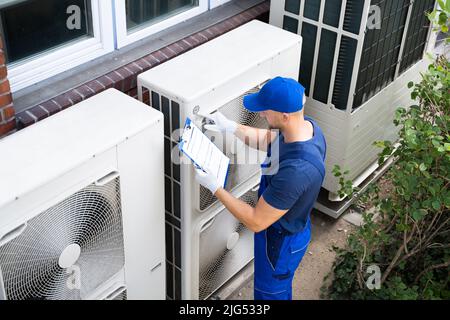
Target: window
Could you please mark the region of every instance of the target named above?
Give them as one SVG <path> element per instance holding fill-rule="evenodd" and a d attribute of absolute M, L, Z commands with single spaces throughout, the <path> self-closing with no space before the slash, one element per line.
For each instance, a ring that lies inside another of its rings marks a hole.
<path fill-rule="evenodd" d="M 208 10 L 208 0 L 123 0 L 121 1 L 115 1 L 116 22 L 117 30 L 117 43 L 119 48 L 167 28 Z"/>
<path fill-rule="evenodd" d="M 112 21 L 112 8 L 109 1 L 91 0 L 11 0 L 0 3 L 0 33 L 4 42 L 5 54 L 12 91 L 18 90 L 104 54 L 113 50 Z"/>
<path fill-rule="evenodd" d="M 12 92 L 25 88 L 94 59 L 184 21 L 190 18 L 231 1 L 232 0 L 0 0 L 0 34 L 3 44 Z"/>
<path fill-rule="evenodd" d="M 224 4 L 232 0 L 210 0 L 210 9 L 212 9 L 219 6 Z M 301 0 L 297 0 L 299 1 Z"/>

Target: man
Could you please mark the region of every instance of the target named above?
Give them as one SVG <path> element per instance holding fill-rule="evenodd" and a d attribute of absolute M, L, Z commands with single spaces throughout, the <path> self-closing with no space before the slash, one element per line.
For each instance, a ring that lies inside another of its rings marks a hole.
<path fill-rule="evenodd" d="M 292 279 L 310 241 L 310 214 L 323 182 L 325 172 L 324 165 L 326 143 L 321 130 L 315 122 L 304 116 L 303 106 L 305 101 L 304 89 L 296 80 L 278 77 L 271 80 L 257 93 L 244 97 L 244 107 L 252 112 L 259 112 L 267 121 L 271 129 L 279 129 L 279 134 L 273 130 L 258 129 L 238 124 L 218 113 L 208 116 L 222 132 L 231 132 L 248 145 L 268 152 L 268 158 L 262 166 L 262 175 L 259 192 L 259 199 L 255 208 L 236 198 L 219 186 L 217 179 L 209 170 L 196 170 L 196 178 L 198 182 L 209 189 L 225 206 L 230 212 L 248 228 L 255 232 L 254 240 L 255 254 L 254 295 L 255 300 L 292 300 Z"/>

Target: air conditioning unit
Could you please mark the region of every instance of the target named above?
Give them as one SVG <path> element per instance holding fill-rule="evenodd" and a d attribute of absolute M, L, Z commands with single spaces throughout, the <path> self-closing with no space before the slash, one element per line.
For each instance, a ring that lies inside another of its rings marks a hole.
<path fill-rule="evenodd" d="M 0 300 L 73 299 L 165 299 L 165 268 L 163 147 L 163 114 L 116 90 L 109 89 L 70 108 L 5 138 L 0 141 Z"/>
<path fill-rule="evenodd" d="M 337 218 L 348 207 L 349 201 L 342 206 L 332 202 L 343 200 L 335 195 L 340 188 L 338 181 L 331 172 L 335 164 L 350 171 L 349 179 L 353 180 L 355 187 L 368 180 L 378 168 L 377 157 L 380 150 L 372 145 L 376 140 L 396 140 L 397 132 L 393 122 L 394 111 L 400 106 L 408 106 L 412 104 L 407 82 L 420 80 L 420 71 L 424 71 L 428 63 L 424 58 L 425 52 L 432 50 L 435 36 L 430 37 L 430 24 L 424 12 L 434 10 L 435 0 L 412 1 L 408 0 L 321 0 L 271 0 L 270 23 L 274 25 L 302 36 L 303 40 L 299 81 L 305 86 L 308 98 L 305 113 L 317 121 L 323 130 L 327 140 L 326 178 L 316 208 Z"/>
<path fill-rule="evenodd" d="M 178 165 L 170 160 L 179 157 L 176 145 L 178 138 L 177 133 L 188 116 L 202 128 L 202 118 L 197 114 L 209 114 L 219 111 L 229 118 L 243 124 L 263 128 L 267 127 L 266 121 L 257 114 L 247 112 L 243 105 L 243 98 L 246 94 L 258 91 L 265 82 L 276 76 L 297 78 L 300 61 L 301 37 L 259 21 L 252 21 L 138 76 L 138 91 L 141 101 L 148 93 L 151 106 L 164 113 L 165 151 L 165 169 L 167 269 L 167 297 L 174 299 L 206 299 L 253 259 L 253 234 L 236 220 L 209 191 L 196 183 L 192 164 Z M 232 159 L 226 189 L 250 204 L 255 204 L 257 200 L 257 187 L 260 177 L 260 163 L 265 159 L 265 154 L 231 140 L 236 138 L 228 136 L 225 144 L 220 138 L 213 141 Z M 238 145 L 239 150 L 226 148 L 230 143 Z M 241 159 L 242 154 L 247 159 L 257 159 L 253 162 Z M 205 133 L 215 138 L 212 132 Z"/>

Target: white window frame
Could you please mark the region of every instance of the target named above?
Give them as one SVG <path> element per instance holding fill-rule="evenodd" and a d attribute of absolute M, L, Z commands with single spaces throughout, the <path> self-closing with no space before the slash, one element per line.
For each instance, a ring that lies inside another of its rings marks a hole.
<path fill-rule="evenodd" d="M 149 36 L 153 34 L 168 28 L 176 24 L 184 21 L 202 13 L 208 11 L 208 0 L 199 0 L 199 5 L 196 7 L 180 13 L 176 15 L 152 24 L 150 23 L 148 27 L 144 27 L 135 31 L 128 32 L 126 22 L 126 11 L 125 0 L 113 0 L 115 12 L 117 43 L 117 47 L 120 48 Z"/>
<path fill-rule="evenodd" d="M 232 0 L 210 0 L 210 9 L 212 9 L 224 4 L 231 1 Z"/>
<path fill-rule="evenodd" d="M 10 83 L 12 92 L 14 92 L 37 83 L 89 61 L 110 52 L 114 50 L 113 11 L 111 1 L 99 0 L 91 0 L 92 8 L 92 16 L 93 38 L 83 40 L 62 46 L 62 47 L 47 51 L 19 62 L 8 64 L 8 76 Z"/>

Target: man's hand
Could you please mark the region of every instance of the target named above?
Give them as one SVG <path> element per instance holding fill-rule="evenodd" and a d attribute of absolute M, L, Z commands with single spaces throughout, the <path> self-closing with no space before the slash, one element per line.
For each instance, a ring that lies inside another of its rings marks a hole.
<path fill-rule="evenodd" d="M 220 186 L 220 185 L 215 175 L 210 172 L 212 171 L 208 168 L 205 168 L 204 171 L 201 169 L 195 168 L 196 173 L 196 177 L 195 177 L 197 182 L 206 188 L 210 190 L 213 195 L 216 193 Z"/>
<path fill-rule="evenodd" d="M 236 132 L 238 125 L 237 123 L 231 120 L 227 119 L 224 115 L 219 112 L 209 115 L 204 115 L 204 117 L 214 122 L 214 125 L 204 125 L 207 130 L 215 131 L 226 132 L 234 134 Z"/>

